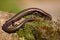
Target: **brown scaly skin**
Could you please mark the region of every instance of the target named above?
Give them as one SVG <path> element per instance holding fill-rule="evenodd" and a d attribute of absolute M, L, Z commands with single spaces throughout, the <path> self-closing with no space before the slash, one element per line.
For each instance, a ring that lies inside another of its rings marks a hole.
<path fill-rule="evenodd" d="M 32 18 L 30 19 L 26 19 L 22 22 L 20 23 L 22 24 L 18 24 L 20 25 L 16 27 L 11 29 L 9 28 L 7 28 L 15 22 L 22 18 L 24 16 L 30 15 L 31 14 L 36 15 L 42 17 L 46 19 L 47 17 L 48 20 L 52 20 L 52 16 L 47 13 L 44 11 L 38 8 L 29 8 L 27 9 L 26 9 L 18 13 L 10 19 L 9 20 L 4 23 L 6 24 L 3 24 L 2 28 L 5 32 L 10 33 L 15 32 L 17 30 L 26 22 L 33 20 Z"/>

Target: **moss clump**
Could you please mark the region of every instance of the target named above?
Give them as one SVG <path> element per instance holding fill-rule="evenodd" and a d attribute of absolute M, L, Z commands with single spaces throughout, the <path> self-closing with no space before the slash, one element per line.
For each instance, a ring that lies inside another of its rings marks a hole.
<path fill-rule="evenodd" d="M 35 21 L 31 22 L 28 22 L 23 25 L 17 32 L 18 36 L 20 37 L 24 37 L 25 40 L 60 40 L 60 39 L 59 35 L 60 36 L 59 32 L 60 34 L 60 30 L 58 26 L 57 24 L 56 26 L 56 23 L 49 20 L 44 20 L 43 18 L 33 15 L 32 16 L 30 15 L 24 17 L 27 18 L 32 18 L 30 17 L 35 18 Z"/>

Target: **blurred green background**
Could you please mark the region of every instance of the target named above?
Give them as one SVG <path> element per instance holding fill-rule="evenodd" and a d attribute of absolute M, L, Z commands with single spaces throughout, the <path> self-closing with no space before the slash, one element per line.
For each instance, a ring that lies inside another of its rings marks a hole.
<path fill-rule="evenodd" d="M 60 7 L 59 3 L 60 5 L 60 0 L 0 0 L 0 11 L 5 11 L 13 13 L 18 13 L 18 12 L 27 8 L 29 8 L 34 7 L 39 8 L 52 15 L 53 19 L 53 20 L 58 19 L 60 19 Z"/>
<path fill-rule="evenodd" d="M 18 1 L 16 0 L 0 0 L 0 11 L 5 11 L 15 13 L 17 13 L 23 8 L 19 6 L 18 8 Z"/>

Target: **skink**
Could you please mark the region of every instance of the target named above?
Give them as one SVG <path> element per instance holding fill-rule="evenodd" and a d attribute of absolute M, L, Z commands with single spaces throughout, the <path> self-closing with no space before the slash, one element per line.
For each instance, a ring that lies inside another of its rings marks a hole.
<path fill-rule="evenodd" d="M 24 16 L 30 15 L 31 14 L 36 15 L 42 17 L 46 19 L 47 18 L 50 20 L 52 20 L 52 16 L 44 11 L 38 8 L 27 8 L 29 9 L 22 10 L 22 11 L 18 13 L 10 19 L 3 24 L 2 28 L 5 32 L 10 33 L 14 32 L 20 28 L 25 22 L 32 20 L 35 20 L 33 19 L 29 18 L 31 19 L 26 19 L 21 22 L 17 27 L 10 29 L 12 28 L 8 28 L 8 27 L 20 19 Z"/>

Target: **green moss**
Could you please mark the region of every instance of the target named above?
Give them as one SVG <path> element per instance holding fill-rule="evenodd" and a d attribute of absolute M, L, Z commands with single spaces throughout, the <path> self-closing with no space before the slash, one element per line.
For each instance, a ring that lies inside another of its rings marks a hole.
<path fill-rule="evenodd" d="M 57 30 L 58 32 L 58 29 L 55 27 L 59 27 L 56 25 L 57 24 L 49 20 L 44 20 L 43 18 L 33 15 L 32 16 L 30 15 L 23 17 L 26 18 L 32 18 L 30 17 L 35 18 L 35 21 L 31 22 L 28 22 L 23 25 L 17 32 L 18 36 L 20 37 L 24 37 L 25 39 L 26 40 L 60 40 Z M 54 26 L 53 27 L 53 25 L 54 25 Z M 59 32 L 60 32 L 60 31 L 59 31 Z"/>

